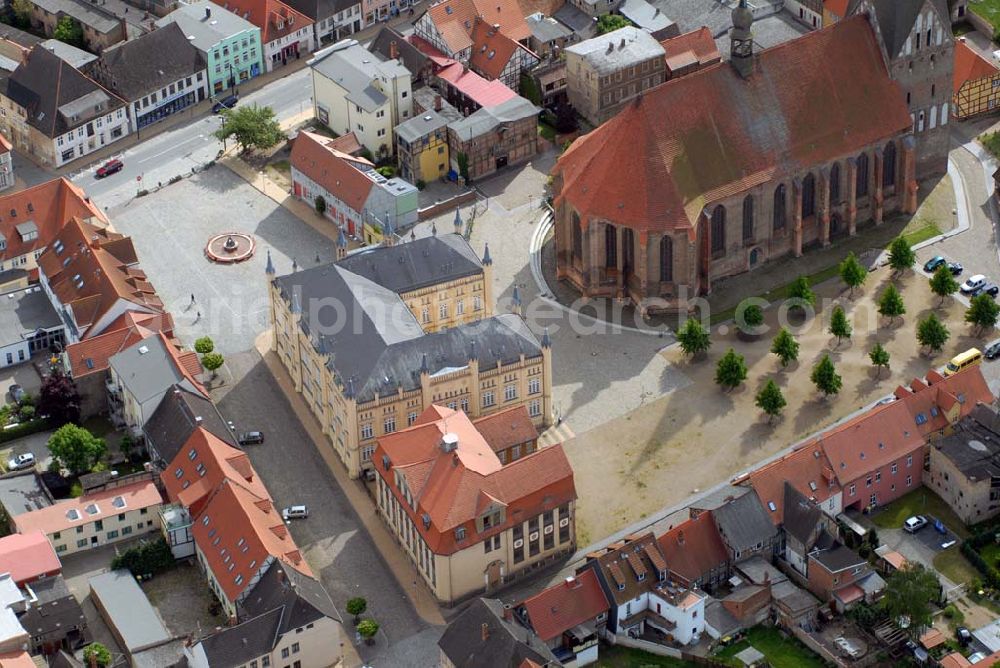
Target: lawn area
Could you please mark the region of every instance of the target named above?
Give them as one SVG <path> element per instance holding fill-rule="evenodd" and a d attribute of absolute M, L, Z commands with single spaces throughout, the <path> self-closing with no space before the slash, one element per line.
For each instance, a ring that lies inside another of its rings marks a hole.
<path fill-rule="evenodd" d="M 941 234 L 941 230 L 934 223 L 929 223 L 913 230 L 908 230 L 902 235 L 909 245 L 912 246 L 932 238 Z"/>
<path fill-rule="evenodd" d="M 978 138 L 981 144 L 995 157 L 1000 157 L 1000 133 L 996 132 L 991 133 L 985 133 Z"/>
<path fill-rule="evenodd" d="M 811 286 L 815 286 L 828 280 L 839 276 L 839 264 L 832 266 L 808 275 L 808 279 Z M 787 298 L 789 289 L 795 279 L 764 293 L 758 296 L 769 302 L 780 300 Z M 740 306 L 737 304 L 736 306 L 719 312 L 713 312 L 710 320 L 711 324 L 727 321 L 735 317 L 736 310 Z"/>
<path fill-rule="evenodd" d="M 995 30 L 1000 24 L 1000 0 L 978 0 L 969 3 L 969 8 L 972 12 L 985 19 L 992 24 Z"/>
<path fill-rule="evenodd" d="M 969 538 L 970 533 L 964 524 L 953 512 L 941 498 L 928 489 L 923 487 L 915 490 L 881 508 L 871 517 L 876 526 L 884 528 L 900 528 L 906 519 L 916 514 L 929 514 L 941 520 L 961 539 Z"/>
<path fill-rule="evenodd" d="M 598 668 L 639 668 L 654 667 L 677 668 L 694 668 L 698 664 L 668 657 L 659 656 L 638 650 L 619 646 L 606 646 L 602 645 L 599 651 Z"/>
<path fill-rule="evenodd" d="M 957 545 L 938 553 L 934 558 L 933 563 L 934 569 L 956 584 L 964 584 L 982 576 L 976 569 L 964 556 Z"/>
<path fill-rule="evenodd" d="M 540 121 L 538 124 L 538 134 L 550 142 L 554 142 L 557 134 L 556 129 L 552 126 L 546 123 Z"/>
<path fill-rule="evenodd" d="M 746 639 L 728 647 L 719 652 L 718 656 L 722 658 L 731 658 L 748 646 L 752 646 L 764 654 L 770 665 L 774 668 L 821 668 L 826 665 L 821 658 L 813 653 L 797 640 L 791 637 L 783 637 L 782 633 L 776 628 L 759 626 L 748 630 Z"/>

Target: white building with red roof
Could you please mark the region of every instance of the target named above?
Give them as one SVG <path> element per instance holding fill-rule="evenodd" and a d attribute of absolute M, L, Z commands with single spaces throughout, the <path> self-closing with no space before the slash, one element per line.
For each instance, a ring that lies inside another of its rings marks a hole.
<path fill-rule="evenodd" d="M 61 563 L 46 535 L 41 531 L 17 533 L 0 538 L 0 573 L 8 573 L 19 588 L 39 579 L 61 573 Z"/>
<path fill-rule="evenodd" d="M 571 576 L 527 599 L 517 609 L 518 620 L 528 626 L 565 665 L 583 666 L 596 662 L 598 658 L 598 637 L 606 625 L 610 602 L 603 590 L 595 570 L 587 569 L 575 576 Z"/>

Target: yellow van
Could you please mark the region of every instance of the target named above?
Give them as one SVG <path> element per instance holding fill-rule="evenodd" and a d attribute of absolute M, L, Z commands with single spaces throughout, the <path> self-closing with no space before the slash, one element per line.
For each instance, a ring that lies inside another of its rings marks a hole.
<path fill-rule="evenodd" d="M 944 370 L 943 375 L 947 377 L 973 366 L 981 364 L 983 356 L 980 350 L 976 348 L 972 348 L 954 357 L 946 366 Z"/>

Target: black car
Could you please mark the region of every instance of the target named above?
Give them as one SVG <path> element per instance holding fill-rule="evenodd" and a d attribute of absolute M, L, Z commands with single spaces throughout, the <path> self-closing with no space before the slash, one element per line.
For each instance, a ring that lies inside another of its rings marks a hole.
<path fill-rule="evenodd" d="M 1000 357 L 1000 340 L 999 340 L 992 343 L 986 347 L 984 351 L 984 355 L 986 358 L 991 360 Z"/>
<path fill-rule="evenodd" d="M 947 266 L 949 270 L 952 274 L 956 276 L 961 274 L 964 270 L 963 265 L 957 262 L 949 262 Z"/>
<path fill-rule="evenodd" d="M 972 639 L 972 635 L 968 628 L 961 626 L 956 629 L 956 637 L 962 646 L 966 646 L 970 643 Z"/>
<path fill-rule="evenodd" d="M 225 109 L 230 109 L 235 106 L 239 99 L 237 95 L 231 95 L 218 101 L 213 105 L 212 110 L 213 113 L 219 113 Z"/>
<path fill-rule="evenodd" d="M 971 296 L 976 296 L 980 294 L 987 294 L 992 297 L 996 298 L 1000 291 L 1000 287 L 996 283 L 988 282 L 977 290 L 973 292 Z"/>
<path fill-rule="evenodd" d="M 238 441 L 240 445 L 262 444 L 264 441 L 264 436 L 262 432 L 258 431 L 251 431 L 238 434 Z"/>

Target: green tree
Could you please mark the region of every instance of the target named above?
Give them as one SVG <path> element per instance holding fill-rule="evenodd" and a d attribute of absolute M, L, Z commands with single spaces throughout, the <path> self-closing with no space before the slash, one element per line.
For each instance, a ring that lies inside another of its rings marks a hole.
<path fill-rule="evenodd" d="M 836 373 L 835 367 L 828 355 L 824 355 L 812 370 L 811 379 L 818 389 L 826 396 L 839 393 L 842 387 L 842 379 L 840 375 Z"/>
<path fill-rule="evenodd" d="M 55 369 L 43 382 L 39 393 L 38 410 L 43 415 L 48 415 L 53 425 L 60 425 L 79 422 L 81 410 L 81 398 L 73 379 L 66 375 L 61 371 Z"/>
<path fill-rule="evenodd" d="M 379 629 L 379 624 L 372 619 L 368 618 L 361 621 L 357 626 L 357 631 L 364 639 L 367 644 L 371 644 L 375 635 L 376 635 Z"/>
<path fill-rule="evenodd" d="M 95 664 L 103 668 L 111 665 L 112 657 L 110 651 L 102 643 L 94 642 L 87 646 L 84 650 L 83 654 L 84 664 L 89 666 Z"/>
<path fill-rule="evenodd" d="M 208 336 L 204 336 L 196 339 L 194 346 L 196 352 L 203 355 L 214 352 L 214 341 Z"/>
<path fill-rule="evenodd" d="M 869 273 L 859 261 L 853 252 L 850 252 L 844 260 L 839 264 L 839 272 L 841 279 L 850 289 L 850 296 L 853 297 L 853 293 L 855 289 L 863 285 Z"/>
<path fill-rule="evenodd" d="M 688 318 L 677 334 L 677 339 L 684 354 L 690 356 L 705 352 L 708 350 L 711 345 L 710 335 L 706 328 L 696 318 Z"/>
<path fill-rule="evenodd" d="M 789 363 L 797 360 L 799 351 L 799 344 L 791 333 L 787 329 L 783 327 L 772 341 L 770 352 L 778 356 L 781 362 L 782 367 L 786 367 Z"/>
<path fill-rule="evenodd" d="M 211 371 L 213 380 L 217 375 L 217 371 L 224 363 L 224 358 L 220 353 L 214 352 L 203 355 L 201 362 L 203 366 L 206 370 Z"/>
<path fill-rule="evenodd" d="M 18 27 L 22 28 L 26 28 L 30 26 L 30 22 L 33 6 L 30 0 L 13 0 L 11 5 Z"/>
<path fill-rule="evenodd" d="M 68 44 L 81 48 L 85 46 L 82 27 L 76 20 L 69 16 L 63 16 L 58 22 L 53 32 L 53 38 Z"/>
<path fill-rule="evenodd" d="M 906 313 L 906 309 L 901 295 L 895 285 L 890 283 L 883 292 L 879 300 L 878 312 L 881 316 L 889 318 L 892 323 L 896 317 L 900 317 Z"/>
<path fill-rule="evenodd" d="M 599 36 L 632 25 L 630 21 L 623 16 L 615 14 L 606 14 L 599 17 L 596 24 L 596 35 Z"/>
<path fill-rule="evenodd" d="M 917 339 L 921 346 L 927 347 L 933 353 L 939 352 L 950 337 L 950 333 L 944 324 L 938 319 L 936 315 L 932 312 L 923 320 L 918 323 L 917 330 Z"/>
<path fill-rule="evenodd" d="M 318 195 L 314 201 L 314 207 L 317 213 L 321 216 L 325 215 L 327 208 L 327 204 L 325 199 L 322 195 Z"/>
<path fill-rule="evenodd" d="M 273 147 L 283 139 L 284 135 L 271 107 L 254 105 L 247 105 L 221 111 L 225 123 L 214 134 L 220 140 L 224 140 L 234 137 L 242 151 L 253 150 L 263 150 Z"/>
<path fill-rule="evenodd" d="M 356 627 L 359 623 L 359 617 L 367 610 L 367 602 L 365 598 L 361 597 L 353 597 L 346 602 L 346 611 L 354 617 L 354 623 Z"/>
<path fill-rule="evenodd" d="M 526 71 L 523 71 L 520 76 L 519 89 L 519 94 L 530 101 L 537 106 L 542 106 L 542 100 L 541 93 L 538 86 L 535 81 L 534 77 Z"/>
<path fill-rule="evenodd" d="M 764 316 L 762 308 L 756 304 L 749 304 L 743 309 L 742 314 L 743 325 L 752 330 L 762 325 L 764 321 Z"/>
<path fill-rule="evenodd" d="M 832 310 L 829 331 L 830 334 L 836 337 L 839 345 L 842 339 L 851 337 L 852 333 L 852 327 L 848 319 L 844 310 L 840 305 L 836 305 Z"/>
<path fill-rule="evenodd" d="M 468 155 L 464 152 L 459 152 L 457 155 L 457 161 L 460 175 L 466 183 L 470 183 L 469 166 Z"/>
<path fill-rule="evenodd" d="M 875 366 L 877 370 L 877 377 L 880 377 L 882 367 L 889 369 L 890 359 L 890 354 L 878 341 L 869 353 L 869 357 L 873 366 Z"/>
<path fill-rule="evenodd" d="M 61 462 L 63 466 L 75 474 L 87 472 L 95 465 L 106 452 L 106 444 L 104 440 L 95 436 L 85 429 L 70 423 L 64 425 L 54 432 L 48 441 L 48 448 L 52 456 Z"/>
<path fill-rule="evenodd" d="M 984 330 L 994 327 L 1000 314 L 1000 305 L 989 295 L 984 292 L 973 297 L 970 302 L 970 305 L 965 314 L 965 321 L 974 325 L 977 329 L 977 334 L 981 335 Z"/>
<path fill-rule="evenodd" d="M 908 242 L 902 237 L 897 237 L 890 246 L 888 262 L 894 273 L 899 273 L 911 267 L 916 259 L 915 253 Z"/>
<path fill-rule="evenodd" d="M 940 297 L 938 306 L 941 305 L 946 297 L 956 292 L 959 288 L 959 284 L 954 278 L 947 264 L 941 264 L 935 271 L 930 280 L 930 285 L 932 292 Z"/>
<path fill-rule="evenodd" d="M 932 603 L 940 598 L 941 588 L 937 575 L 919 563 L 908 561 L 904 566 L 896 571 L 888 578 L 881 606 L 893 621 L 899 622 L 906 618 L 909 622 L 906 626 L 906 631 L 912 636 L 917 636 L 932 622 Z"/>
<path fill-rule="evenodd" d="M 730 348 L 722 358 L 718 361 L 715 378 L 715 382 L 727 390 L 731 390 L 740 385 L 747 377 L 747 369 L 744 357 L 736 353 L 734 349 Z"/>
<path fill-rule="evenodd" d="M 780 415 L 787 403 L 780 389 L 774 381 L 769 379 L 762 389 L 757 393 L 755 400 L 755 404 L 769 417 L 769 423 L 773 422 L 774 418 Z"/>
<path fill-rule="evenodd" d="M 787 295 L 789 299 L 797 300 L 800 308 L 807 306 L 811 307 L 815 305 L 815 294 L 811 289 L 808 277 L 804 276 L 800 276 L 791 283 L 788 289 Z"/>

